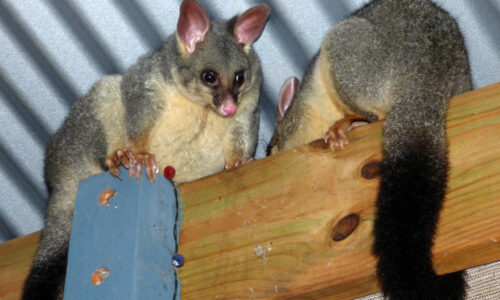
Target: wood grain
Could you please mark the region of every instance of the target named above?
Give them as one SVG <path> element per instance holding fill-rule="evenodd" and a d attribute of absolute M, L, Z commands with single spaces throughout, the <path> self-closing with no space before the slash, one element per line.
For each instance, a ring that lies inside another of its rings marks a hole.
<path fill-rule="evenodd" d="M 319 141 L 296 149 L 254 162 L 231 171 L 221 173 L 179 186 L 183 211 L 179 250 L 184 255 L 186 263 L 179 271 L 182 299 L 350 299 L 378 291 L 379 287 L 374 273 L 376 260 L 371 254 L 373 217 L 378 180 L 376 167 L 371 163 L 380 160 L 381 124 L 374 123 L 350 132 L 351 143 L 342 151 L 333 153 Z M 457 96 L 451 100 L 448 115 L 448 135 L 450 143 L 451 172 L 447 197 L 438 230 L 434 249 L 436 270 L 441 274 L 500 260 L 500 112 L 500 83 Z M 18 299 L 20 289 L 38 242 L 38 234 L 0 244 L 0 299 Z M 353 213 L 359 215 L 359 223 L 351 234 L 336 243 L 332 238 L 333 229 L 341 219 Z"/>
<path fill-rule="evenodd" d="M 37 232 L 0 244 L 0 299 L 5 300 L 20 300 L 23 284 L 31 265 L 31 262 L 35 254 L 40 238 L 40 232 Z"/>

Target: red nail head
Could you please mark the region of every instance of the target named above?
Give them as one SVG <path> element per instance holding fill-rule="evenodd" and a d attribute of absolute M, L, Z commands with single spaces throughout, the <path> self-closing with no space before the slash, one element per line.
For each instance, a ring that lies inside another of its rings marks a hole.
<path fill-rule="evenodd" d="M 175 175 L 176 172 L 174 167 L 170 166 L 166 166 L 168 167 L 165 167 L 164 172 L 164 176 L 168 179 L 172 179 Z"/>

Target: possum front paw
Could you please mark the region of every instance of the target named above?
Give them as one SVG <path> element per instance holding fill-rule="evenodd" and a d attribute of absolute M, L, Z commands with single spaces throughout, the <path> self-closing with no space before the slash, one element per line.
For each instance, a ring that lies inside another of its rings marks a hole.
<path fill-rule="evenodd" d="M 127 149 L 120 149 L 117 150 L 106 158 L 105 164 L 111 174 L 121 179 L 118 167 L 123 166 L 129 170 L 129 176 L 130 178 L 135 175 L 135 171 L 134 166 L 136 162 L 134 155 L 132 151 Z"/>
<path fill-rule="evenodd" d="M 112 154 L 106 158 L 106 164 L 111 174 L 121 179 L 119 175 L 119 167 L 123 166 L 129 170 L 129 176 L 131 179 L 136 173 L 138 181 L 142 175 L 143 163 L 145 168 L 147 177 L 151 181 L 155 180 L 158 172 L 158 168 L 155 160 L 154 155 L 146 152 L 141 152 L 135 155 L 130 149 L 119 149 Z M 137 173 L 136 172 L 135 165 L 137 169 Z"/>
<path fill-rule="evenodd" d="M 156 174 L 158 174 L 159 170 L 157 165 L 155 159 L 154 155 L 146 152 L 141 152 L 136 155 L 137 163 L 137 177 L 139 181 L 140 177 L 141 179 L 143 163 L 145 168 L 147 177 L 151 182 L 156 179 Z"/>
<path fill-rule="evenodd" d="M 224 167 L 226 171 L 240 166 L 241 165 L 249 163 L 255 159 L 251 157 L 252 158 L 238 159 L 237 159 L 231 162 L 226 162 Z"/>
<path fill-rule="evenodd" d="M 339 150 L 337 149 L 342 149 L 349 144 L 349 140 L 346 135 L 346 133 L 357 127 L 359 127 L 367 124 L 369 122 L 359 120 L 351 116 L 347 116 L 347 117 L 337 121 L 330 127 L 329 131 L 325 133 L 324 139 L 325 143 L 328 143 L 332 151 Z"/>

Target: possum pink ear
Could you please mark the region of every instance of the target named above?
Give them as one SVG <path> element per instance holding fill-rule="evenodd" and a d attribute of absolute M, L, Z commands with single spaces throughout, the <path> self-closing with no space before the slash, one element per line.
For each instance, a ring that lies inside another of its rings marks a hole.
<path fill-rule="evenodd" d="M 181 42 L 182 42 L 189 53 L 193 53 L 195 49 L 196 44 L 203 41 L 209 29 L 210 23 L 208 16 L 201 5 L 195 1 L 191 0 L 184 0 L 180 7 L 180 14 L 177 26 L 177 34 Z"/>
<path fill-rule="evenodd" d="M 279 94 L 278 105 L 278 113 L 277 117 L 278 121 L 282 120 L 293 101 L 294 97 L 296 93 L 300 87 L 300 80 L 296 77 L 289 77 L 283 84 Z"/>
<path fill-rule="evenodd" d="M 234 27 L 233 32 L 238 42 L 239 43 L 245 45 L 245 46 L 250 44 L 258 38 L 261 34 L 265 26 L 267 20 L 269 16 L 270 10 L 267 5 L 258 5 L 249 9 L 239 16 Z"/>

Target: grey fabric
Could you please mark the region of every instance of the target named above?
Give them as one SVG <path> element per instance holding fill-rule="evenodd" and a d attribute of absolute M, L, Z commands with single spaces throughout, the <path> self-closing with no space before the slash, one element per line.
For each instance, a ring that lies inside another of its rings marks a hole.
<path fill-rule="evenodd" d="M 0 0 L 0 143 L 0 242 L 42 229 L 46 194 L 43 178 L 43 158 L 45 144 L 62 122 L 72 103 L 89 89 L 93 83 L 105 74 L 123 72 L 142 55 L 158 47 L 162 41 L 175 30 L 180 0 L 73 0 L 45 1 L 35 0 Z M 254 46 L 262 59 L 264 78 L 261 102 L 261 128 L 257 156 L 261 158 L 272 133 L 275 105 L 282 82 L 291 75 L 301 77 L 310 59 L 317 50 L 326 31 L 333 25 L 366 2 L 359 0 L 332 1 L 326 0 L 310 1 L 286 0 L 242 1 L 210 0 L 200 1 L 213 18 L 227 18 L 258 3 L 267 3 L 271 8 L 271 17 L 263 35 Z M 469 1 L 465 0 L 439 0 L 441 4 L 457 18 L 468 45 L 475 87 L 481 87 L 500 80 L 500 0 Z"/>
<path fill-rule="evenodd" d="M 467 299 L 470 300 L 496 299 L 500 299 L 500 261 L 497 262 L 478 267 L 467 270 L 467 282 L 469 286 L 467 293 Z"/>

